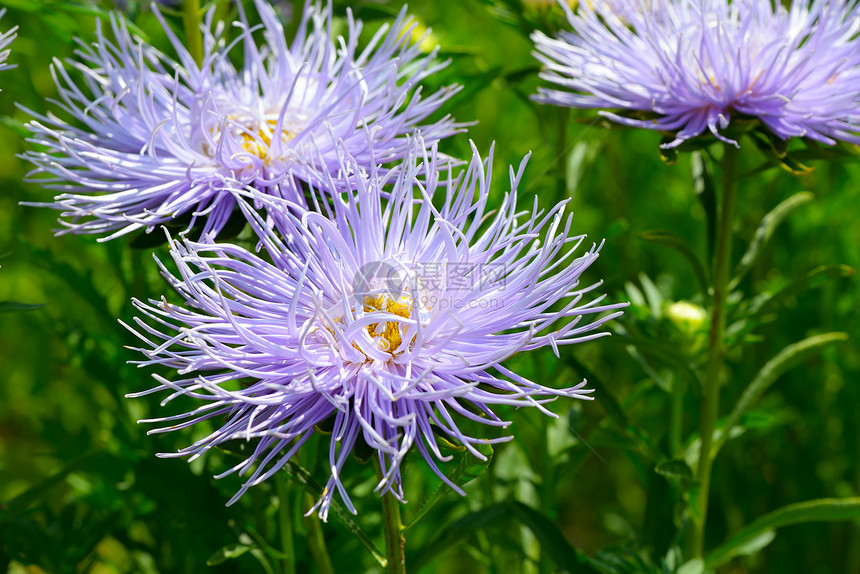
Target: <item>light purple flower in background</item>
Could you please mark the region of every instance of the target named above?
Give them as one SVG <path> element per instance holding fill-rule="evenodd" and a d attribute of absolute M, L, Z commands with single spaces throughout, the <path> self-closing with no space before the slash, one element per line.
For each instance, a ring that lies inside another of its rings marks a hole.
<path fill-rule="evenodd" d="M 145 421 L 167 423 L 151 432 L 166 432 L 209 420 L 220 428 L 181 451 L 163 456 L 198 456 L 227 441 L 258 439 L 249 457 L 223 475 L 239 471 L 251 474 L 231 502 L 278 471 L 325 420 L 333 424 L 327 463 L 332 475 L 316 508 L 325 519 L 336 490 L 351 511 L 355 511 L 341 480 L 344 465 L 359 437 L 375 450 L 385 475 L 377 489 L 403 498 L 400 465 L 408 450 L 417 449 L 432 469 L 456 491 L 463 492 L 441 474 L 435 460 L 445 460 L 434 437 L 439 431 L 483 459 L 475 445 L 506 440 L 467 436 L 457 425 L 458 418 L 504 428 L 509 424 L 491 411 L 494 405 L 534 406 L 548 413 L 541 403 L 554 397 L 590 398 L 584 382 L 568 388 L 553 388 L 531 381 L 506 368 L 502 362 L 518 352 L 583 342 L 609 334 L 598 329 L 625 305 L 602 304 L 603 296 L 591 296 L 601 284 L 580 285 L 581 276 L 598 257 L 598 246 L 576 254 L 585 237 L 571 235 L 571 215 L 564 216 L 564 202 L 548 210 L 516 211 L 517 189 L 526 161 L 511 175 L 511 191 L 496 210 L 488 210 L 492 153 L 485 164 L 477 154 L 456 178 L 451 174 L 437 186 L 442 159 L 419 140 L 399 170 L 359 178 L 357 190 L 331 199 L 317 193 L 318 211 L 305 211 L 299 205 L 277 208 L 283 200 L 251 190 L 243 192 L 267 205 L 271 225 L 240 200 L 267 255 L 264 259 L 236 245 L 170 241 L 177 272 L 161 270 L 185 302 L 176 306 L 164 300 L 134 303 L 146 317 L 138 318 L 135 334 L 146 342 L 144 364 L 178 369 L 178 381 L 153 374 L 159 385 L 132 397 L 166 391 L 165 403 L 183 395 L 200 401 L 200 407 L 187 413 Z M 358 160 L 347 159 L 337 169 L 357 170 Z M 386 194 L 380 193 L 380 180 L 386 183 Z"/>
<path fill-rule="evenodd" d="M 371 146 L 379 162 L 391 162 L 404 157 L 408 135 L 418 128 L 429 142 L 446 137 L 462 129 L 448 117 L 421 125 L 458 87 L 449 87 L 422 98 L 419 83 L 445 65 L 410 41 L 412 25 L 403 10 L 391 26 L 383 26 L 362 50 L 356 45 L 363 25 L 347 12 L 347 36 L 331 38 L 332 12 L 307 1 L 297 35 L 289 45 L 272 7 L 263 0 L 255 0 L 262 22 L 264 42 L 259 47 L 243 15 L 238 23 L 239 38 L 226 44 L 224 22 L 213 23 L 214 8 L 207 13 L 204 29 L 205 54 L 200 68 L 162 20 L 178 57 L 178 63 L 132 36 L 119 16 L 111 19 L 113 43 L 99 26 L 93 46 L 82 46 L 69 68 L 55 59 L 53 70 L 60 96 L 58 103 L 71 123 L 52 114 L 40 115 L 29 124 L 33 142 L 48 151 L 28 151 L 25 157 L 38 166 L 33 173 L 46 187 L 63 192 L 49 206 L 62 211 L 63 232 L 109 234 L 107 239 L 167 222 L 184 213 L 206 218 L 204 233 L 218 233 L 233 212 L 236 201 L 224 188 L 248 185 L 302 204 L 303 181 L 320 185 L 320 173 L 337 169 L 336 141 L 343 141 L 361 170 L 369 168 Z M 348 186 L 348 173 L 332 179 L 337 192 Z M 242 50 L 244 65 L 237 69 L 228 56 Z"/>
<path fill-rule="evenodd" d="M 860 4 L 854 0 L 794 0 L 789 8 L 770 0 L 614 0 L 593 10 L 583 3 L 577 13 L 567 12 L 573 32 L 563 32 L 557 40 L 535 31 L 536 57 L 546 66 L 541 76 L 562 89 L 540 89 L 535 100 L 560 106 L 613 109 L 600 114 L 624 125 L 675 133 L 675 138 L 664 147 L 673 147 L 706 131 L 729 143 L 737 144 L 722 133 L 735 116 L 758 118 L 767 129 L 781 139 L 804 137 L 828 144 L 841 140 L 860 144 Z M 637 117 L 633 112 L 652 112 L 655 117 Z"/>
<path fill-rule="evenodd" d="M 10 53 L 9 46 L 16 37 L 17 26 L 13 26 L 12 28 L 0 34 L 0 71 L 15 67 L 5 63 Z M 6 10 L 5 8 L 0 10 L 0 19 L 5 15 Z"/>

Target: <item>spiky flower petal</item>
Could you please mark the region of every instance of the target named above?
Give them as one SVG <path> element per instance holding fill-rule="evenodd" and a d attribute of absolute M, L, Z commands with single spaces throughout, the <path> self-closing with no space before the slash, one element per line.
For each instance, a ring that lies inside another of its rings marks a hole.
<path fill-rule="evenodd" d="M 48 149 L 26 153 L 43 185 L 62 192 L 50 206 L 63 211 L 64 232 L 109 234 L 108 239 L 170 221 L 183 214 L 192 219 L 206 215 L 204 233 L 218 233 L 235 209 L 235 200 L 224 188 L 248 185 L 301 204 L 304 181 L 319 186 L 321 170 L 332 170 L 337 164 L 336 141 L 344 141 L 360 170 L 369 168 L 371 146 L 379 162 L 391 162 L 404 157 L 408 134 L 419 128 L 428 142 L 443 138 L 461 129 L 449 118 L 421 125 L 457 88 L 451 86 L 422 99 L 419 83 L 445 65 L 410 42 L 412 24 L 403 10 L 391 26 L 383 26 L 362 50 L 357 45 L 363 24 L 347 13 L 347 37 L 331 38 L 332 12 L 308 1 L 295 38 L 289 44 L 272 7 L 263 0 L 255 0 L 262 23 L 264 44 L 257 45 L 256 32 L 241 13 L 238 39 L 226 44 L 224 22 L 214 22 L 215 8 L 210 9 L 203 27 L 205 51 L 200 67 L 162 19 L 178 59 L 178 63 L 133 36 L 118 15 L 111 18 L 112 42 L 99 25 L 93 46 L 82 45 L 77 61 L 55 62 L 52 68 L 60 96 L 59 105 L 72 122 L 50 114 L 31 121 L 32 142 Z M 241 49 L 245 61 L 237 70 L 229 57 Z M 346 173 L 332 181 L 338 191 L 349 186 Z"/>
<path fill-rule="evenodd" d="M 669 148 L 707 131 L 722 140 L 737 144 L 723 133 L 734 117 L 756 118 L 778 138 L 804 137 L 831 145 L 840 140 L 860 144 L 860 4 L 855 0 L 793 0 L 788 8 L 776 0 L 614 0 L 591 9 L 586 3 L 567 15 L 573 31 L 564 33 L 556 40 L 536 31 L 532 36 L 536 44 L 536 56 L 546 67 L 541 76 L 563 89 L 541 89 L 535 99 L 545 103 L 572 107 L 605 109 L 600 114 L 622 124 L 674 133 L 676 137 L 664 145 Z M 636 117 L 642 111 L 654 117 Z"/>
<path fill-rule="evenodd" d="M 325 518 L 336 490 L 349 509 L 355 511 L 341 480 L 344 465 L 358 439 L 375 449 L 385 476 L 377 488 L 403 498 L 400 465 L 408 450 L 415 448 L 446 483 L 435 461 L 445 459 L 435 437 L 438 432 L 465 446 L 473 455 L 484 458 L 475 445 L 503 440 L 470 436 L 458 426 L 458 418 L 505 428 L 509 424 L 492 411 L 494 405 L 536 406 L 553 397 L 590 398 L 584 382 L 560 390 L 534 382 L 506 368 L 502 362 L 520 351 L 578 343 L 608 334 L 598 330 L 622 305 L 602 305 L 603 296 L 591 296 L 601 283 L 582 286 L 579 279 L 598 256 L 597 245 L 577 255 L 585 236 L 571 236 L 571 216 L 564 216 L 564 203 L 549 210 L 516 211 L 517 190 L 526 162 L 511 177 L 511 192 L 496 211 L 489 211 L 491 158 L 484 164 L 476 152 L 463 172 L 440 183 L 441 158 L 418 143 L 399 171 L 359 179 L 357 192 L 331 198 L 316 194 L 319 211 L 306 211 L 299 205 L 248 190 L 255 200 L 266 203 L 272 220 L 265 220 L 241 201 L 267 255 L 261 257 L 237 245 L 172 241 L 172 257 L 179 272 L 162 271 L 186 303 L 134 302 L 147 319 L 137 319 L 136 334 L 147 343 L 145 364 L 176 368 L 182 377 L 173 381 L 154 374 L 159 385 L 141 394 L 168 391 L 166 402 L 183 395 L 199 400 L 203 406 L 189 413 L 147 421 L 169 423 L 153 432 L 164 432 L 211 420 L 219 429 L 172 456 L 197 456 L 226 441 L 257 439 L 252 455 L 230 471 L 251 472 L 235 500 L 246 490 L 276 473 L 324 421 L 333 421 L 329 447 L 330 480 L 317 508 Z M 342 159 L 338 170 L 355 170 L 356 159 Z"/>
<path fill-rule="evenodd" d="M 9 46 L 16 37 L 17 26 L 14 26 L 7 31 L 0 34 L 0 71 L 12 68 L 13 65 L 6 64 L 10 51 Z M 6 9 L 0 9 L 0 20 L 5 15 Z"/>

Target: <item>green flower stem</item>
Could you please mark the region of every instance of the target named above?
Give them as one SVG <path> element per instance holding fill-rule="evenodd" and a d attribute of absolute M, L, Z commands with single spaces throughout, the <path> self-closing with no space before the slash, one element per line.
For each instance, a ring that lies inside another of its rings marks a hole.
<path fill-rule="evenodd" d="M 386 572 L 390 574 L 406 574 L 405 555 L 405 536 L 400 511 L 400 502 L 389 492 L 382 496 L 382 513 L 387 561 Z M 374 456 L 374 461 L 377 477 L 382 481 L 383 473 L 378 458 Z"/>
<path fill-rule="evenodd" d="M 334 570 L 332 564 L 325 542 L 320 519 L 315 515 L 305 517 L 305 523 L 308 530 L 308 537 L 307 542 L 319 574 L 334 574 Z M 305 505 L 310 508 L 314 503 L 314 497 L 309 493 L 305 491 L 304 496 Z"/>
<path fill-rule="evenodd" d="M 549 436 L 550 430 L 549 417 L 541 417 L 541 423 L 543 434 L 543 439 L 541 442 L 541 480 L 540 503 L 541 512 L 547 517 L 551 517 L 555 506 L 555 480 L 553 462 L 549 449 L 550 438 Z M 539 569 L 540 574 L 550 574 L 554 568 L 554 564 L 550 556 L 547 547 L 539 546 L 540 550 Z"/>
<path fill-rule="evenodd" d="M 570 112 L 569 108 L 565 107 L 557 107 L 558 113 L 558 131 L 557 144 L 558 148 L 557 167 L 559 173 L 558 183 L 557 202 L 567 198 L 567 174 L 568 152 L 568 127 Z"/>
<path fill-rule="evenodd" d="M 286 472 L 280 472 L 276 482 L 277 494 L 279 503 L 278 510 L 278 517 L 281 542 L 281 549 L 285 556 L 281 563 L 281 569 L 284 574 L 296 574 L 295 554 L 293 540 L 294 536 L 293 527 L 293 519 L 291 511 L 291 491 L 289 482 L 290 478 Z"/>
<path fill-rule="evenodd" d="M 669 444 L 672 458 L 680 458 L 682 454 L 683 416 L 683 401 L 685 390 L 684 379 L 679 373 L 675 373 L 672 378 L 671 410 L 670 415 Z"/>
<path fill-rule="evenodd" d="M 203 41 L 202 32 L 200 28 L 202 19 L 199 0 L 184 0 L 183 5 L 183 20 L 186 37 L 187 48 L 190 54 L 198 66 L 202 63 L 203 55 Z"/>
<path fill-rule="evenodd" d="M 725 350 L 726 313 L 730 266 L 732 255 L 732 231 L 737 192 L 737 172 L 739 152 L 732 144 L 725 144 L 722 162 L 722 186 L 721 209 L 719 215 L 713 278 L 713 302 L 705 383 L 702 391 L 701 412 L 701 444 L 697 474 L 700 485 L 697 499 L 698 517 L 694 520 L 693 545 L 693 558 L 702 557 L 707 516 L 710 481 L 713 461 L 712 450 L 713 435 L 719 412 L 719 395 Z"/>

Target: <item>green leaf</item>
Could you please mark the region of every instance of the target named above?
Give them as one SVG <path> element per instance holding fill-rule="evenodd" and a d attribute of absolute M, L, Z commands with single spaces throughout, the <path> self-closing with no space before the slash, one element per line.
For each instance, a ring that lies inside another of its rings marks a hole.
<path fill-rule="evenodd" d="M 655 468 L 655 472 L 661 475 L 678 480 L 685 484 L 693 483 L 694 479 L 692 471 L 684 459 L 673 459 L 659 463 Z"/>
<path fill-rule="evenodd" d="M 789 345 L 763 366 L 744 391 L 732 410 L 720 435 L 715 441 L 712 453 L 716 454 L 729 437 L 732 429 L 740 420 L 744 414 L 767 390 L 776 379 L 789 369 L 826 345 L 847 340 L 849 337 L 847 333 L 836 332 L 813 336 L 796 343 Z"/>
<path fill-rule="evenodd" d="M 257 546 L 235 543 L 223 547 L 213 554 L 206 562 L 207 566 L 215 566 L 242 555 L 251 550 L 257 548 Z"/>
<path fill-rule="evenodd" d="M 0 504 L 0 525 L 23 512 L 44 495 L 50 489 L 64 480 L 68 475 L 87 463 L 97 455 L 94 451 L 80 456 L 70 461 L 62 468 L 52 475 L 42 480 L 13 498 Z"/>
<path fill-rule="evenodd" d="M 445 114 L 454 109 L 461 103 L 465 101 L 469 101 L 478 93 L 489 86 L 499 78 L 502 68 L 501 66 L 496 66 L 484 72 L 477 74 L 464 77 L 461 81 L 462 88 L 449 98 L 445 102 L 436 113 L 439 114 Z M 443 87 L 442 90 L 446 92 L 453 90 L 453 88 Z"/>
<path fill-rule="evenodd" d="M 522 524 L 530 529 L 541 545 L 541 550 L 547 552 L 559 568 L 573 574 L 581 573 L 592 574 L 598 574 L 597 570 L 589 564 L 588 559 L 568 542 L 556 523 L 536 510 L 520 502 L 514 501 L 506 504 L 512 512 L 513 516 L 519 520 Z"/>
<path fill-rule="evenodd" d="M 735 548 L 733 552 L 733 556 L 754 556 L 773 541 L 776 536 L 776 532 L 773 530 L 765 530 L 765 531 L 746 542 Z"/>
<path fill-rule="evenodd" d="M 662 456 L 644 434 L 644 430 L 631 426 L 620 404 L 608 386 L 592 371 L 569 353 L 567 361 L 574 371 L 581 374 L 588 382 L 589 386 L 595 389 L 595 394 L 599 399 L 599 403 L 613 422 L 629 436 L 639 450 L 653 461 L 659 460 Z"/>
<path fill-rule="evenodd" d="M 667 230 L 652 230 L 638 233 L 636 237 L 642 240 L 671 248 L 675 250 L 685 257 L 690 264 L 693 270 L 702 293 L 707 293 L 709 286 L 707 275 L 705 268 L 702 263 L 689 246 L 689 242 L 681 237 Z"/>
<path fill-rule="evenodd" d="M 712 168 L 709 157 L 704 152 L 696 151 L 691 154 L 692 166 L 692 174 L 695 192 L 700 203 L 705 213 L 706 229 L 706 261 L 713 261 L 714 251 L 717 211 L 715 186 L 713 181 Z M 708 284 L 706 280 L 702 293 L 708 294 Z M 703 273 L 707 279 L 706 273 L 703 269 Z"/>
<path fill-rule="evenodd" d="M 0 301 L 0 313 L 17 312 L 22 312 L 35 310 L 44 307 L 46 304 L 29 304 L 12 301 Z"/>
<path fill-rule="evenodd" d="M 639 273 L 639 279 L 641 284 L 651 312 L 652 316 L 658 319 L 662 317 L 663 297 L 655 283 L 644 273 Z"/>
<path fill-rule="evenodd" d="M 678 489 L 673 486 L 667 478 L 653 471 L 648 474 L 645 511 L 639 536 L 640 547 L 649 548 L 651 556 L 661 556 L 667 553 L 677 534 L 677 526 L 675 522 L 675 511 L 678 495 Z"/>
<path fill-rule="evenodd" d="M 510 518 L 510 510 L 504 502 L 469 513 L 448 526 L 440 530 L 440 534 L 428 543 L 425 543 L 408 565 L 407 572 L 417 572 L 422 567 L 448 548 L 467 539 L 478 530 L 492 524 L 497 524 L 506 518 Z"/>
<path fill-rule="evenodd" d="M 860 497 L 840 499 L 820 499 L 789 505 L 765 515 L 757 519 L 736 533 L 714 550 L 707 554 L 705 560 L 707 569 L 716 568 L 726 563 L 741 551 L 748 550 L 752 542 L 761 537 L 763 533 L 782 527 L 790 525 L 811 522 L 827 522 L 860 519 Z"/>
<path fill-rule="evenodd" d="M 386 558 L 376 547 L 373 541 L 358 525 L 351 517 L 348 511 L 338 501 L 332 501 L 331 508 L 339 522 L 349 530 L 365 547 L 379 564 L 384 567 L 387 562 Z M 293 461 L 288 461 L 283 468 L 291 476 L 306 487 L 307 491 L 316 497 L 322 497 L 323 488 L 308 471 Z M 248 443 L 243 440 L 232 440 L 219 445 L 218 449 L 230 454 L 243 457 L 248 457 Z"/>
<path fill-rule="evenodd" d="M 785 171 L 795 176 L 800 177 L 811 174 L 815 169 L 805 165 L 798 161 L 799 156 L 787 153 L 784 147 L 778 142 L 778 138 L 769 137 L 759 130 L 756 130 L 749 133 L 751 138 L 760 151 L 764 154 L 767 159 L 765 164 L 748 175 L 753 175 L 771 168 L 772 167 L 779 167 Z"/>
<path fill-rule="evenodd" d="M 777 227 L 795 210 L 814 199 L 814 195 L 809 192 L 800 192 L 783 201 L 767 214 L 763 218 L 757 229 L 749 247 L 737 267 L 729 286 L 729 291 L 734 290 L 758 258 L 772 237 Z"/>
<path fill-rule="evenodd" d="M 332 500 L 331 508 L 334 512 L 336 517 L 365 547 L 379 564 L 384 567 L 387 563 L 387 559 L 377 548 L 372 540 L 358 525 L 351 517 L 347 510 L 343 508 L 341 504 Z M 321 497 L 323 493 L 323 487 L 311 476 L 309 472 L 296 463 L 288 461 L 284 467 L 287 472 L 305 486 L 316 497 Z"/>
<path fill-rule="evenodd" d="M 91 270 L 81 272 L 74 266 L 64 261 L 58 261 L 53 252 L 33 245 L 28 245 L 32 258 L 38 265 L 54 274 L 63 281 L 95 310 L 103 321 L 123 337 L 127 337 L 127 331 L 117 320 L 113 313 L 109 308 L 105 297 L 101 291 L 95 284 Z"/>
<path fill-rule="evenodd" d="M 678 354 L 676 349 L 669 345 L 657 340 L 643 337 L 613 334 L 613 336 L 605 339 L 606 343 L 612 343 L 632 346 L 643 353 L 652 355 L 675 367 L 682 373 L 686 375 L 696 388 L 700 388 L 700 383 L 698 377 L 691 367 Z"/>
<path fill-rule="evenodd" d="M 416 571 L 449 547 L 467 539 L 477 531 L 488 526 L 499 526 L 511 519 L 515 519 L 531 530 L 535 537 L 561 570 L 576 574 L 599 574 L 599 571 L 589 564 L 589 559 L 568 543 L 558 526 L 551 520 L 537 511 L 519 502 L 503 502 L 468 514 L 442 530 L 441 534 L 434 540 L 424 546 L 408 566 L 408 571 Z"/>
<path fill-rule="evenodd" d="M 831 265 L 819 267 L 810 271 L 803 276 L 794 280 L 773 293 L 766 293 L 754 298 L 746 313 L 751 317 L 757 317 L 773 311 L 786 300 L 793 297 L 822 286 L 837 279 L 852 276 L 855 272 L 853 268 L 845 265 Z"/>
<path fill-rule="evenodd" d="M 702 574 L 705 570 L 705 565 L 704 560 L 700 558 L 696 558 L 685 563 L 677 570 L 676 574 Z"/>
<path fill-rule="evenodd" d="M 464 447 L 460 447 L 462 452 L 458 452 L 453 455 L 457 460 L 456 465 L 452 471 L 446 472 L 446 476 L 453 482 L 461 487 L 477 478 L 486 471 L 493 457 L 493 447 L 489 444 L 477 444 L 473 446 L 487 458 L 483 460 L 466 451 Z M 443 481 L 416 509 L 403 528 L 404 532 L 412 527 L 443 497 L 453 490 Z"/>

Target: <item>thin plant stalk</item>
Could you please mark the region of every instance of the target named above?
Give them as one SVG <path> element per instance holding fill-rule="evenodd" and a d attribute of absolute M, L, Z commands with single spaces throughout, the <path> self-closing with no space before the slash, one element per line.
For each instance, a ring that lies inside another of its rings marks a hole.
<path fill-rule="evenodd" d="M 203 55 L 203 40 L 201 28 L 202 16 L 199 0 L 183 0 L 183 21 L 186 37 L 187 48 L 190 54 L 198 66 L 202 63 Z"/>
<path fill-rule="evenodd" d="M 682 454 L 683 418 L 683 401 L 685 390 L 684 379 L 680 374 L 675 373 L 672 378 L 672 387 L 669 436 L 670 453 L 673 458 L 679 458 Z"/>
<path fill-rule="evenodd" d="M 405 555 L 405 536 L 400 511 L 400 503 L 390 491 L 381 496 L 382 506 L 382 515 L 387 561 L 386 574 L 406 574 Z M 378 459 L 374 458 L 377 476 L 380 480 L 384 477 L 381 465 Z"/>
<path fill-rule="evenodd" d="M 286 473 L 280 473 L 277 480 L 278 510 L 278 517 L 281 547 L 282 552 L 285 556 L 281 563 L 281 569 L 284 574 L 296 574 L 296 568 L 294 544 L 293 519 L 291 508 L 291 491 L 289 482 L 290 478 Z"/>
<path fill-rule="evenodd" d="M 319 574 L 334 574 L 334 570 L 328 550 L 326 546 L 323 532 L 320 520 L 317 516 L 312 515 L 305 517 L 305 524 L 308 530 L 308 535 L 307 542 L 312 556 Z M 305 505 L 310 508 L 314 503 L 313 495 L 305 491 L 304 496 Z"/>
<path fill-rule="evenodd" d="M 699 558 L 703 556 L 705 529 L 707 518 L 709 491 L 713 460 L 712 451 L 713 435 L 719 413 L 719 394 L 724 362 L 727 301 L 730 269 L 732 254 L 732 231 L 737 194 L 737 173 L 739 150 L 726 143 L 722 160 L 722 188 L 721 207 L 718 217 L 718 230 L 713 277 L 713 301 L 706 373 L 701 402 L 701 446 L 696 476 L 700 483 L 697 501 L 697 518 L 694 522 L 693 541 L 693 558 Z"/>
<path fill-rule="evenodd" d="M 547 517 L 551 516 L 555 507 L 555 477 L 552 457 L 549 450 L 550 439 L 549 435 L 550 431 L 549 421 L 552 420 L 547 417 L 542 417 L 541 422 L 543 437 L 541 444 L 541 485 L 540 502 L 541 512 Z M 549 574 L 554 570 L 554 565 L 549 553 L 545 547 L 539 546 L 540 550 L 539 569 L 540 574 Z"/>

